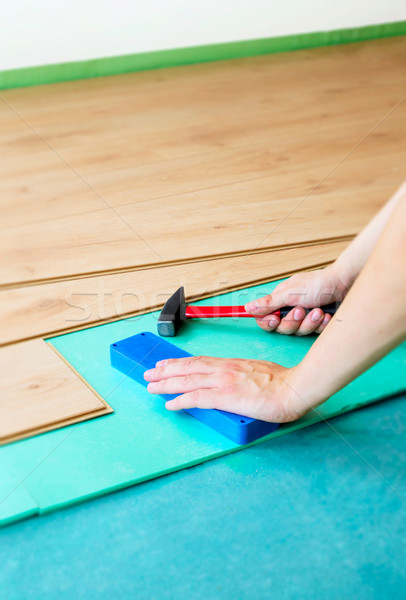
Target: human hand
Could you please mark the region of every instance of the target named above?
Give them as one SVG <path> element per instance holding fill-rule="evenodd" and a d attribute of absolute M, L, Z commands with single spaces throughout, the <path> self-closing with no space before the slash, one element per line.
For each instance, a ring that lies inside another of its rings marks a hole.
<path fill-rule="evenodd" d="M 324 269 L 296 274 L 279 284 L 272 293 L 257 300 L 252 301 L 245 305 L 245 310 L 251 314 L 258 315 L 257 324 L 266 331 L 276 331 L 283 334 L 293 334 L 302 336 L 314 333 L 321 333 L 332 318 L 329 314 L 323 312 L 321 306 L 335 302 L 340 303 L 348 292 L 349 286 L 340 278 L 333 265 Z M 285 318 L 281 319 L 273 313 L 283 306 L 295 306 Z M 307 315 L 305 309 L 313 309 Z"/>
<path fill-rule="evenodd" d="M 271 362 L 256 360 L 215 358 L 211 357 L 188 357 L 184 358 L 164 360 L 157 363 L 155 368 L 146 372 L 143 377 L 149 382 L 148 391 L 155 394 L 180 394 L 176 398 L 165 403 L 168 410 L 178 410 L 191 408 L 218 409 L 266 421 L 280 423 L 292 421 L 299 418 L 311 408 L 299 394 L 294 391 L 292 383 L 295 368 L 286 368 Z"/>

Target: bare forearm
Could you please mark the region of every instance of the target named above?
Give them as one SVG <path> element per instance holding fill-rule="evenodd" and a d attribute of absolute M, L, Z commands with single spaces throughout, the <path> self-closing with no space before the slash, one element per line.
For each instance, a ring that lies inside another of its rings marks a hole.
<path fill-rule="evenodd" d="M 406 338 L 406 282 L 404 265 L 406 261 L 406 199 L 404 196 L 396 205 L 373 252 L 335 316 L 314 344 L 304 359 L 292 372 L 292 385 L 310 406 L 314 406 L 322 402 L 368 368 Z"/>
<path fill-rule="evenodd" d="M 406 188 L 393 199 L 369 226 L 365 235 L 361 234 L 353 243 L 339 264 L 349 269 L 355 282 L 342 285 L 350 289 L 336 314 L 320 335 L 301 363 L 295 367 L 288 368 L 261 360 L 227 359 L 208 357 L 196 357 L 158 362 L 156 368 L 145 373 L 149 391 L 158 394 L 177 394 L 176 398 L 165 404 L 169 411 L 195 407 L 209 409 L 218 409 L 272 422 L 286 422 L 298 419 L 309 410 L 321 403 L 377 361 L 406 337 L 406 279 L 404 273 L 406 258 Z M 335 298 L 342 295 L 342 288 L 336 284 L 334 272 L 318 271 L 313 278 L 292 277 L 288 286 L 278 285 L 279 289 L 261 300 L 263 304 L 258 306 L 256 301 L 247 305 L 249 310 L 265 319 L 284 303 L 288 293 L 295 298 L 294 303 L 298 307 L 308 284 L 307 305 L 318 302 L 324 289 Z M 318 323 L 312 328 L 305 323 L 311 317 L 312 310 L 295 332 L 303 335 L 318 330 Z M 371 253 L 378 237 L 379 241 Z M 264 329 L 271 330 L 269 324 Z"/>
<path fill-rule="evenodd" d="M 350 287 L 366 263 L 392 214 L 402 198 L 406 198 L 406 183 L 404 183 L 368 224 L 344 251 L 330 268 L 339 277 L 344 280 L 347 287 Z"/>

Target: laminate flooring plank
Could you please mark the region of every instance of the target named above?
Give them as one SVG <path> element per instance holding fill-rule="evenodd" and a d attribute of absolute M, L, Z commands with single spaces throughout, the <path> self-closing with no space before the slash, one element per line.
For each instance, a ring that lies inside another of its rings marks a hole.
<path fill-rule="evenodd" d="M 361 118 L 381 117 L 382 108 L 391 108 L 403 91 L 405 38 L 396 38 L 288 53 L 93 79 L 27 89 L 8 90 L 5 94 L 8 100 L 60 150 L 68 153 L 67 158 L 94 165 L 96 170 L 129 166 L 125 160 L 145 160 L 180 158 L 185 157 L 185 150 L 194 154 L 220 149 L 228 145 L 245 147 L 247 140 L 265 139 L 274 128 L 290 137 L 289 125 L 298 126 L 305 133 L 324 130 L 330 125 L 337 128 Z"/>
<path fill-rule="evenodd" d="M 28 224 L 74 214 L 106 209 L 106 203 L 76 175 L 45 142 L 10 108 L 0 99 L 0 208 L 1 212 L 0 231 Z"/>
<path fill-rule="evenodd" d="M 184 285 L 189 298 L 201 298 L 222 290 L 228 291 L 256 283 L 273 280 L 298 271 L 316 267 L 332 262 L 346 246 L 347 242 L 336 243 L 263 253 L 256 255 L 213 260 L 198 263 L 112 275 L 101 276 L 19 288 L 0 292 L 0 313 L 3 325 L 0 331 L 0 344 L 5 344 L 19 340 L 69 331 L 126 316 L 138 314 L 161 307 L 167 299 L 180 285 Z"/>
<path fill-rule="evenodd" d="M 317 155 L 318 160 L 326 154 L 333 152 L 341 140 L 344 150 L 378 122 L 402 97 L 404 90 L 403 58 L 406 44 L 402 38 L 332 48 L 258 57 L 142 73 L 35 88 L 6 91 L 7 98 L 81 174 L 97 184 L 100 194 L 108 193 L 109 202 L 118 205 L 150 197 L 157 198 L 163 195 L 160 182 L 177 187 L 176 192 L 200 189 L 211 177 L 211 185 L 221 185 L 257 175 L 269 159 L 290 151 L 296 154 L 302 145 L 307 156 Z M 126 169 L 135 170 L 128 175 L 132 185 L 125 195 L 122 189 L 113 194 L 115 180 L 124 178 Z M 168 146 L 180 149 L 178 153 L 166 152 Z M 183 180 L 176 177 L 177 171 L 183 172 Z M 175 173 L 169 180 L 165 170 Z M 165 194 L 173 193 L 171 187 Z"/>
<path fill-rule="evenodd" d="M 28 134 L 19 134 L 0 191 L 5 207 L 3 218 L 5 224 L 0 241 L 0 280 L 4 286 L 167 264 L 215 256 L 306 243 L 356 234 L 405 178 L 404 106 L 392 110 L 404 93 L 405 37 L 356 44 L 73 82 L 2 92 L 4 97 L 41 136 L 41 149 L 29 156 Z M 65 181 L 52 161 L 57 155 L 43 159 L 45 140 L 57 151 L 64 169 L 73 169 Z M 0 134 L 9 142 L 12 128 L 0 117 Z M 75 175 L 81 191 L 76 191 Z"/>
<path fill-rule="evenodd" d="M 111 412 L 111 409 L 105 401 L 95 394 L 67 363 L 42 339 L 5 346 L 0 351 L 0 361 L 2 377 L 0 400 L 0 444 L 6 443 L 45 431 Z"/>
<path fill-rule="evenodd" d="M 15 282 L 93 272 L 99 270 L 119 268 L 125 265 L 158 263 L 162 258 L 145 243 L 136 231 L 108 208 L 83 215 L 73 215 L 58 219 L 49 220 L 4 231 L 0 237 L 0 280 L 3 285 Z"/>

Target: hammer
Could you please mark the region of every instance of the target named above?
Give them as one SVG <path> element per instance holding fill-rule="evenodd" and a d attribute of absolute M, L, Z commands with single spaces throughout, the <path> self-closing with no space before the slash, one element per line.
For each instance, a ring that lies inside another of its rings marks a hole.
<path fill-rule="evenodd" d="M 258 318 L 258 315 L 253 315 L 246 312 L 244 306 L 194 306 L 186 304 L 184 292 L 184 288 L 180 287 L 166 302 L 159 316 L 157 326 L 158 334 L 163 337 L 171 337 L 175 336 L 179 328 L 186 319 L 197 318 L 232 317 L 247 317 Z M 290 307 L 286 306 L 272 313 L 283 319 L 294 307 Z M 322 307 L 323 311 L 331 315 L 335 314 L 337 307 L 335 302 Z M 305 309 L 307 314 L 312 309 Z"/>

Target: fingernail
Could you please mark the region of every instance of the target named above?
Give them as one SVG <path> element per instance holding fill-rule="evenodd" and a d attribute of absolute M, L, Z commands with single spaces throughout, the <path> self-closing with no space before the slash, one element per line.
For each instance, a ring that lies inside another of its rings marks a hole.
<path fill-rule="evenodd" d="M 269 326 L 274 327 L 278 325 L 279 324 L 279 320 L 275 317 L 273 317 L 268 320 Z"/>
<path fill-rule="evenodd" d="M 160 360 L 162 361 L 158 361 L 155 366 L 157 367 L 158 365 L 158 367 L 163 366 L 166 364 L 167 360 Z"/>
<path fill-rule="evenodd" d="M 149 391 L 153 391 L 156 387 L 156 382 L 152 382 L 148 384 L 147 389 Z"/>
<path fill-rule="evenodd" d="M 152 376 L 154 372 L 154 369 L 150 369 L 150 370 L 145 371 L 144 375 L 144 379 L 148 379 L 148 377 Z"/>
<path fill-rule="evenodd" d="M 304 312 L 302 308 L 296 308 L 293 314 L 294 318 L 296 321 L 300 321 L 303 317 L 304 316 Z"/>
<path fill-rule="evenodd" d="M 323 311 L 320 309 L 315 309 L 312 313 L 312 317 L 311 317 L 314 322 L 318 322 L 323 316 Z"/>

